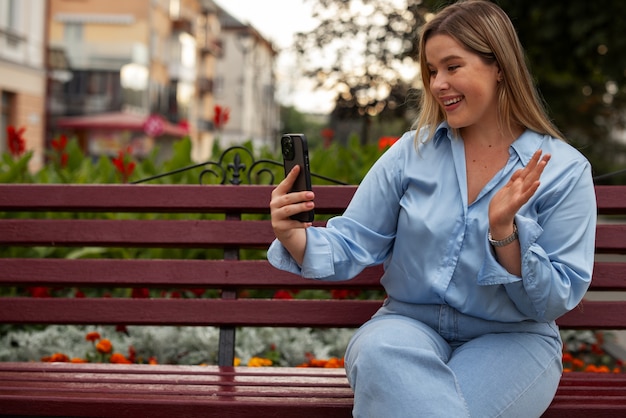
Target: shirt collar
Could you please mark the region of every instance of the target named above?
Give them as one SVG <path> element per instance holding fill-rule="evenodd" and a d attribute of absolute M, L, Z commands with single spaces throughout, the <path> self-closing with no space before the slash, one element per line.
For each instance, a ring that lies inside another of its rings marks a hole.
<path fill-rule="evenodd" d="M 444 138 L 453 139 L 453 130 L 451 129 L 446 121 L 440 123 L 436 129 L 432 140 L 435 146 L 439 145 L 439 144 Z"/>
<path fill-rule="evenodd" d="M 529 129 L 527 129 L 511 144 L 511 148 L 518 156 L 523 165 L 526 166 L 534 154 L 541 146 L 545 138 L 545 136 Z M 435 131 L 433 138 L 434 145 L 437 146 L 445 138 L 452 140 L 456 138 L 452 130 L 446 121 L 439 124 Z"/>
<path fill-rule="evenodd" d="M 511 145 L 511 147 L 518 156 L 523 165 L 526 166 L 536 151 L 541 148 L 541 146 L 545 138 L 545 136 L 529 129 L 526 129 Z"/>

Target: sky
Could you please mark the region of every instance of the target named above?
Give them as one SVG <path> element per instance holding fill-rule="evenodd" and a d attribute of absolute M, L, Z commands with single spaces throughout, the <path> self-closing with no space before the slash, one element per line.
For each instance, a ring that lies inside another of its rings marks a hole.
<path fill-rule="evenodd" d="M 310 30 L 316 26 L 316 22 L 312 17 L 310 1 L 300 0 L 213 0 L 221 7 L 242 22 L 249 24 L 261 33 L 267 40 L 271 41 L 278 52 L 276 69 L 277 73 L 277 97 L 280 103 L 287 106 L 293 106 L 300 111 L 307 113 L 329 113 L 334 106 L 335 93 L 313 89 L 311 81 L 299 76 L 294 61 L 293 55 L 289 53 L 288 49 L 292 44 L 294 32 Z"/>

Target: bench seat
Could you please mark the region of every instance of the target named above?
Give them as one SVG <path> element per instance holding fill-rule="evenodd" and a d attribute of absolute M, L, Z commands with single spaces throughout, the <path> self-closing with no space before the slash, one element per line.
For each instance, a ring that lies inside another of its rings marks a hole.
<path fill-rule="evenodd" d="M 352 394 L 343 370 L 316 368 L 263 368 L 204 366 L 69 364 L 61 363 L 0 363 L 0 400 L 3 414 L 46 416 L 50 415 L 100 417 L 105 410 L 108 416 L 135 418 L 143 416 L 168 418 L 178 416 L 189 418 L 198 417 L 275 417 L 288 418 L 351 417 Z M 564 376 L 555 401 L 544 417 L 597 418 L 626 416 L 626 374 L 595 374 L 572 372 Z"/>

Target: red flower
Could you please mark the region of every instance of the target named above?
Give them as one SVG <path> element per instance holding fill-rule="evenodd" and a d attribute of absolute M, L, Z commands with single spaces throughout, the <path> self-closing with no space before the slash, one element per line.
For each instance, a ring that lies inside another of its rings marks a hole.
<path fill-rule="evenodd" d="M 132 174 L 134 170 L 136 164 L 132 161 L 128 161 L 126 157 L 130 155 L 130 148 L 127 148 L 126 153 L 123 151 L 119 151 L 118 158 L 111 159 L 118 172 L 121 174 L 123 183 L 127 183 L 129 178 Z"/>
<path fill-rule="evenodd" d="M 17 130 L 12 126 L 8 126 L 7 129 L 8 144 L 10 152 L 13 156 L 18 157 L 25 151 L 25 140 L 23 137 L 26 128 L 24 127 Z"/>
<path fill-rule="evenodd" d="M 226 107 L 223 107 L 219 105 L 215 105 L 214 110 L 214 114 L 213 121 L 214 125 L 217 130 L 221 130 L 224 126 L 229 120 L 230 113 L 230 109 Z"/>
<path fill-rule="evenodd" d="M 203 296 L 206 290 L 207 289 L 201 288 L 196 288 L 192 289 L 189 289 L 190 292 L 193 293 L 195 297 L 199 298 Z"/>
<path fill-rule="evenodd" d="M 65 135 L 61 135 L 56 139 L 52 140 L 51 143 L 52 146 L 55 150 L 60 152 L 64 151 L 68 141 L 66 136 Z"/>
<path fill-rule="evenodd" d="M 399 138 L 397 137 L 386 136 L 384 137 L 379 138 L 378 145 L 379 150 L 382 151 L 390 147 L 396 142 L 397 142 Z"/>
<path fill-rule="evenodd" d="M 329 147 L 332 142 L 334 138 L 335 133 L 333 129 L 331 128 L 325 128 L 321 130 L 321 135 L 324 140 L 324 146 L 325 148 Z"/>
<path fill-rule="evenodd" d="M 136 361 L 136 349 L 131 345 L 130 347 L 129 345 L 128 352 L 129 352 L 128 357 L 129 361 L 133 363 Z"/>
<path fill-rule="evenodd" d="M 279 290 L 275 292 L 274 297 L 276 299 L 293 299 L 293 295 L 289 291 L 285 290 Z"/>
<path fill-rule="evenodd" d="M 137 298 L 141 299 L 145 298 L 149 298 L 150 294 L 149 293 L 149 289 L 147 288 L 133 288 L 131 293 L 131 297 L 133 298 Z"/>
<path fill-rule="evenodd" d="M 68 141 L 67 137 L 64 135 L 60 135 L 58 138 L 51 141 L 51 146 L 56 152 L 59 156 L 59 163 L 61 167 L 66 167 L 68 162 L 69 156 L 65 149 L 67 145 Z"/>
<path fill-rule="evenodd" d="M 331 291 L 331 295 L 333 299 L 344 299 L 348 298 L 349 294 L 349 291 L 345 289 L 341 290 L 342 289 L 334 289 L 332 290 Z"/>
<path fill-rule="evenodd" d="M 44 298 L 51 297 L 50 290 L 50 288 L 44 287 L 30 287 L 27 289 L 31 296 L 37 298 Z"/>
<path fill-rule="evenodd" d="M 100 339 L 101 337 L 101 335 L 97 332 L 90 332 L 86 335 L 85 339 L 88 341 L 94 342 Z"/>

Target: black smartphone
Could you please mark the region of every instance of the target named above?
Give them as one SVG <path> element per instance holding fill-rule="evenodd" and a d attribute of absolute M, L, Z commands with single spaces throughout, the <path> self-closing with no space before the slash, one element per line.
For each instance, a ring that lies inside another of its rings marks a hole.
<path fill-rule="evenodd" d="M 284 134 L 281 138 L 281 149 L 282 151 L 285 176 L 289 173 L 294 166 L 299 165 L 300 171 L 296 180 L 290 192 L 297 192 L 307 190 L 312 190 L 307 141 L 305 135 L 301 134 Z M 314 210 L 310 210 L 290 216 L 292 219 L 304 222 L 312 222 L 314 218 Z"/>

